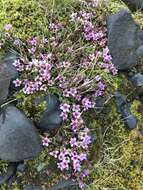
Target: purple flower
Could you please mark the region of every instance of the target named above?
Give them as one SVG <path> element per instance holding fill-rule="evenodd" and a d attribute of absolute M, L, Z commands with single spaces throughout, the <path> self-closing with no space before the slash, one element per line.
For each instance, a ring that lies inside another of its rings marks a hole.
<path fill-rule="evenodd" d="M 42 142 L 43 146 L 44 146 L 48 147 L 50 142 L 51 142 L 49 138 L 48 137 L 44 137 L 42 140 Z"/>
<path fill-rule="evenodd" d="M 98 74 L 95 78 L 95 79 L 97 82 L 101 80 L 101 76 L 99 75 Z"/>
<path fill-rule="evenodd" d="M 19 60 L 15 60 L 13 64 L 17 70 L 18 71 L 24 71 L 24 66 L 22 62 L 18 59 Z"/>
<path fill-rule="evenodd" d="M 37 39 L 35 38 L 32 38 L 28 39 L 28 44 L 34 46 L 38 45 L 37 44 Z"/>
<path fill-rule="evenodd" d="M 75 137 L 70 139 L 70 143 L 71 147 L 77 146 L 77 139 Z"/>
<path fill-rule="evenodd" d="M 60 109 L 65 113 L 69 113 L 70 111 L 70 105 L 66 103 L 62 103 L 64 104 L 61 104 Z"/>
<path fill-rule="evenodd" d="M 81 180 L 79 183 L 79 186 L 82 190 L 85 186 L 85 185 Z"/>
<path fill-rule="evenodd" d="M 21 86 L 22 82 L 20 79 L 17 79 L 12 82 L 16 85 L 14 86 L 17 87 Z"/>
<path fill-rule="evenodd" d="M 69 165 L 67 161 L 65 160 L 63 160 L 63 161 L 57 164 L 58 168 L 62 171 L 65 169 L 68 170 L 69 169 Z"/>
<path fill-rule="evenodd" d="M 82 101 L 82 104 L 84 108 L 84 112 L 85 111 L 91 108 L 94 108 L 95 104 L 89 100 L 89 99 L 85 97 Z"/>
<path fill-rule="evenodd" d="M 72 111 L 75 112 L 80 112 L 81 108 L 80 110 L 80 105 L 78 104 L 73 104 Z"/>
<path fill-rule="evenodd" d="M 17 39 L 14 41 L 14 45 L 18 46 L 22 44 L 21 43 L 19 39 Z"/>
<path fill-rule="evenodd" d="M 64 61 L 62 63 L 61 61 L 58 65 L 57 63 L 57 68 L 69 68 L 71 64 L 70 62 Z"/>
<path fill-rule="evenodd" d="M 99 90 L 104 91 L 106 87 L 106 85 L 102 82 L 100 81 L 97 85 L 99 88 Z"/>
<path fill-rule="evenodd" d="M 95 98 L 103 95 L 104 92 L 99 90 L 98 89 L 95 93 Z"/>
<path fill-rule="evenodd" d="M 34 54 L 36 50 L 36 47 L 31 47 L 33 48 L 29 48 L 28 51 L 30 54 Z"/>
<path fill-rule="evenodd" d="M 49 153 L 49 154 L 55 158 L 57 158 L 59 153 L 60 152 L 56 150 Z"/>
<path fill-rule="evenodd" d="M 77 159 L 78 160 L 74 159 L 73 162 L 73 168 L 75 171 L 76 172 L 80 172 L 81 170 L 81 164 L 79 160 Z"/>
<path fill-rule="evenodd" d="M 4 27 L 4 28 L 7 32 L 11 30 L 12 28 L 12 24 L 6 24 Z"/>
<path fill-rule="evenodd" d="M 87 155 L 83 153 L 82 152 L 79 156 L 80 161 L 88 160 L 87 159 Z"/>

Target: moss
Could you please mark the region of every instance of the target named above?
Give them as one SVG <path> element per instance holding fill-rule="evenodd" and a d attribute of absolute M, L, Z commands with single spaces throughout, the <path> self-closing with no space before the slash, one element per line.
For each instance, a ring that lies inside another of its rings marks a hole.
<path fill-rule="evenodd" d="M 17 36 L 25 39 L 26 38 L 30 36 L 40 35 L 44 33 L 43 32 L 47 30 L 47 26 L 46 28 L 47 23 L 44 11 L 43 10 L 38 1 L 32 0 L 33 1 L 17 0 L 3 0 L 2 3 L 3 6 L 0 7 L 0 13 L 1 11 L 0 19 L 1 27 L 5 25 L 3 24 L 10 23 L 13 25 L 14 31 Z"/>
<path fill-rule="evenodd" d="M 122 9 L 126 9 L 124 8 L 128 9 L 128 7 L 120 0 L 110 0 L 109 2 L 108 11 L 112 13 L 115 13 Z"/>
<path fill-rule="evenodd" d="M 142 12 L 138 11 L 136 11 L 133 15 L 133 16 L 135 20 L 139 25 L 143 30 L 143 21 Z"/>
<path fill-rule="evenodd" d="M 129 190 L 139 190 L 143 189 L 143 183 L 142 185 L 143 177 L 143 169 L 142 171 L 143 163 L 143 139 L 140 135 L 137 129 L 131 132 L 129 132 L 125 129 L 124 125 L 121 120 L 120 116 L 117 112 L 113 103 L 112 108 L 110 114 L 104 118 L 104 114 L 96 123 L 96 130 L 98 131 L 105 126 L 104 132 L 102 135 L 100 132 L 100 138 L 97 137 L 97 144 L 100 144 L 100 149 L 97 150 L 100 152 L 100 157 L 98 161 L 95 165 L 91 177 L 94 181 L 90 188 L 95 190 L 108 188 L 112 190 L 112 188 L 118 190 L 122 189 Z"/>
<path fill-rule="evenodd" d="M 129 133 L 125 128 L 120 116 L 117 112 L 114 102 L 109 106 L 107 106 L 107 111 L 99 116 L 100 115 L 95 116 L 95 119 L 90 122 L 91 127 L 96 130 L 94 132 L 96 135 L 96 141 L 91 149 L 91 160 L 93 160 L 91 168 L 92 168 L 92 172 L 89 178 L 89 185 L 92 181 L 94 182 L 85 189 L 100 190 L 143 190 L 143 137 L 141 137 L 137 129 Z M 70 10 L 74 9 L 75 1 L 67 0 L 42 0 L 44 1 L 36 0 L 31 0 L 27 1 L 23 0 L 1 0 L 0 15 L 0 30 L 7 23 L 12 23 L 15 32 L 18 37 L 25 39 L 30 36 L 44 35 L 48 34 L 47 22 L 50 16 L 46 14 L 46 9 L 52 9 L 54 12 L 57 7 L 62 11 L 61 7 L 63 8 L 67 6 Z M 27 170 L 22 174 L 18 173 L 18 180 L 21 182 L 17 184 L 21 189 L 23 185 L 34 183 L 48 187 L 57 181 L 60 177 L 58 172 L 48 167 L 55 166 L 49 159 L 46 150 L 36 159 L 27 162 Z M 132 91 L 132 86 L 127 80 L 124 75 L 119 75 L 114 82 L 114 89 L 119 90 L 127 95 Z M 143 114 L 142 110 L 142 106 L 139 101 L 135 100 L 132 105 L 131 108 L 132 113 L 139 119 L 139 129 L 142 125 L 143 120 L 142 118 Z M 111 0 L 109 4 L 108 11 L 114 13 L 123 8 L 128 8 L 118 0 Z M 136 12 L 133 17 L 143 26 L 142 17 L 140 13 Z M 0 168 L 3 172 L 6 168 L 6 164 L 0 161 Z M 31 100 L 27 99 L 22 105 L 24 110 Z M 41 104 L 37 109 L 39 114 L 39 110 L 43 110 L 45 105 Z M 18 190 L 14 184 L 13 189 Z M 61 19 L 64 19 L 60 13 Z M 7 188 L 1 187 L 2 190 Z"/>

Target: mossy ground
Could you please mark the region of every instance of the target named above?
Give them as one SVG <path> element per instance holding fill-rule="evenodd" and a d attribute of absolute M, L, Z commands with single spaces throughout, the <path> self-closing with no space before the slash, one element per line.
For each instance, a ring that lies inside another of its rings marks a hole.
<path fill-rule="evenodd" d="M 124 75 L 119 74 L 115 84 L 116 88 L 117 89 L 126 95 L 128 100 L 136 98 L 131 105 L 131 109 L 138 119 L 138 125 L 137 129 L 131 132 L 127 131 L 116 109 L 114 99 L 110 104 L 106 106 L 105 113 L 104 112 L 94 117 L 96 118 L 88 124 L 94 126 L 96 135 L 96 141 L 92 148 L 91 156 L 91 160 L 94 160 L 92 167 L 92 171 L 89 177 L 89 184 L 86 188 L 86 190 L 143 190 L 143 138 L 138 130 L 142 128 L 143 118 L 143 106 L 136 97 L 136 89 L 133 90 L 133 88 L 131 84 Z M 47 24 L 47 18 L 52 15 L 47 15 L 47 9 L 52 9 L 53 10 L 65 6 L 72 10 L 75 5 L 75 1 L 67 0 L 58 1 L 54 0 L 28 0 L 30 1 L 22 0 L 0 0 L 0 25 L 1 31 L 5 23 L 11 23 L 17 36 L 21 38 L 25 39 L 29 36 L 45 35 L 48 33 Z M 13 185 L 13 190 L 22 189 L 23 185 L 32 184 L 42 185 L 48 187 L 55 183 L 59 177 L 59 173 L 52 173 L 53 168 L 47 164 L 51 161 L 47 157 L 46 151 L 43 151 L 39 158 L 26 162 L 26 169 L 24 173 L 19 173 L 16 181 Z M 122 8 L 126 8 L 125 5 L 118 0 L 111 0 L 109 6 L 108 11 L 112 13 L 116 12 Z M 133 16 L 143 28 L 143 19 L 140 12 L 136 12 Z M 2 162 L 0 164 L 0 171 L 4 171 L 6 168 L 6 164 Z M 0 189 L 4 190 L 9 187 L 3 185 Z"/>

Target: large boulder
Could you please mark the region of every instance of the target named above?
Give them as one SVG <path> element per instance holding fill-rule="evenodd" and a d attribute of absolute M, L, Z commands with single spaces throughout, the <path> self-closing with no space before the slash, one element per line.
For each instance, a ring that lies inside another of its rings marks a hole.
<path fill-rule="evenodd" d="M 131 13 L 126 10 L 122 10 L 117 13 L 109 16 L 108 16 L 107 20 L 108 34 L 108 46 L 113 59 L 113 64 L 120 70 L 127 70 L 137 65 L 141 58 L 143 58 L 143 33 L 140 29 L 140 28 L 134 21 L 131 15 Z"/>
<path fill-rule="evenodd" d="M 0 62 L 0 104 L 2 104 L 6 99 L 8 95 L 8 91 L 10 83 L 9 73 L 8 72 L 7 65 L 2 62 Z"/>
<path fill-rule="evenodd" d="M 142 10 L 143 10 L 143 0 L 122 0 L 129 8 L 131 11 Z"/>
<path fill-rule="evenodd" d="M 8 106 L 2 109 L 1 111 L 0 118 L 0 159 L 11 162 L 18 162 L 24 160 L 31 159 L 37 156 L 41 152 L 42 148 L 42 146 L 40 138 L 38 132 L 31 121 L 23 114 L 20 110 L 13 106 Z"/>
<path fill-rule="evenodd" d="M 43 113 L 42 114 L 40 120 L 37 124 L 38 128 L 44 131 L 51 131 L 55 130 L 59 128 L 62 122 L 62 119 L 60 115 L 61 114 L 60 107 L 60 102 L 57 96 L 53 94 L 47 94 L 49 95 L 44 96 L 46 97 L 40 98 L 38 102 L 41 103 L 43 101 L 45 101 L 47 105 L 47 107 Z"/>

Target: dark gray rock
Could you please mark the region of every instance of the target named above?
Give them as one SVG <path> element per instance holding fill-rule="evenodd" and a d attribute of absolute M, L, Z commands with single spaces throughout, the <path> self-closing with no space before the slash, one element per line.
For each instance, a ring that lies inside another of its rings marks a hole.
<path fill-rule="evenodd" d="M 12 53 L 10 54 L 10 53 L 8 54 L 1 60 L 0 65 L 0 104 L 1 104 L 7 99 L 8 95 L 11 95 L 16 89 L 13 83 L 13 80 L 17 78 L 18 77 L 18 73 L 16 69 L 13 65 L 12 63 L 17 59 L 17 54 Z"/>
<path fill-rule="evenodd" d="M 136 117 L 133 115 L 131 113 L 128 117 L 124 118 L 126 126 L 127 126 L 127 129 L 132 130 L 136 128 L 137 126 L 138 121 Z"/>
<path fill-rule="evenodd" d="M 137 74 L 135 74 L 131 79 L 132 82 L 135 87 L 139 87 L 143 86 L 143 75 L 139 73 Z"/>
<path fill-rule="evenodd" d="M 113 64 L 120 70 L 126 70 L 131 68 L 137 65 L 141 58 L 143 58 L 143 33 L 140 29 L 140 27 L 136 24 L 131 15 L 131 13 L 126 10 L 122 10 L 117 13 L 109 16 L 108 16 L 107 20 L 108 34 L 108 46 L 113 59 Z"/>
<path fill-rule="evenodd" d="M 137 118 L 131 113 L 130 108 L 130 103 L 129 105 L 126 101 L 126 98 L 123 96 L 118 92 L 116 92 L 115 95 L 116 100 L 117 108 L 122 117 L 125 124 L 128 130 L 132 130 L 136 128 L 137 126 L 137 122 L 138 124 Z"/>
<path fill-rule="evenodd" d="M 24 163 L 25 162 L 20 162 L 17 167 L 17 171 L 21 172 L 25 172 L 24 171 L 26 167 Z"/>
<path fill-rule="evenodd" d="M 13 65 L 14 61 L 18 59 L 18 55 L 15 53 L 8 53 L 4 58 L 4 63 L 9 67 L 7 67 L 9 75 L 10 75 L 11 79 L 12 80 L 17 78 L 18 76 L 18 72 L 14 66 Z"/>
<path fill-rule="evenodd" d="M 80 189 L 78 184 L 74 181 L 70 179 L 66 180 L 65 179 L 61 179 L 57 182 L 58 183 L 54 185 L 50 190 L 60 190 L 62 189 L 67 190 L 79 190 Z"/>
<path fill-rule="evenodd" d="M 37 156 L 41 152 L 42 148 L 41 141 L 38 132 L 31 121 L 19 110 L 15 107 L 13 106 L 9 106 L 2 109 L 0 116 L 0 159 L 11 162 L 18 162 L 27 159 L 31 159 Z"/>
<path fill-rule="evenodd" d="M 7 65 L 2 62 L 0 62 L 0 104 L 2 104 L 6 99 L 8 95 L 8 91 L 10 83 L 9 72 L 8 74 L 8 69 Z"/>
<path fill-rule="evenodd" d="M 55 95 L 50 94 L 46 96 L 39 100 L 42 101 L 46 101 L 47 105 L 47 107 L 45 111 L 43 113 L 41 117 L 40 121 L 37 125 L 39 129 L 41 129 L 45 131 L 50 131 L 55 130 L 60 127 L 61 123 L 62 123 L 62 119 L 60 115 L 61 114 L 60 107 L 60 102 L 57 96 Z"/>
<path fill-rule="evenodd" d="M 18 72 L 14 66 L 13 65 L 14 62 L 17 58 L 18 60 L 18 54 L 15 52 L 11 53 L 9 53 L 4 57 L 3 62 L 7 65 L 7 69 L 10 80 L 9 91 L 9 95 L 11 95 L 16 91 L 20 88 L 15 87 L 15 84 L 14 86 L 13 82 L 19 75 Z"/>
<path fill-rule="evenodd" d="M 139 9 L 142 10 L 143 10 L 143 0 L 122 0 L 129 8 L 131 11 L 135 11 Z"/>

